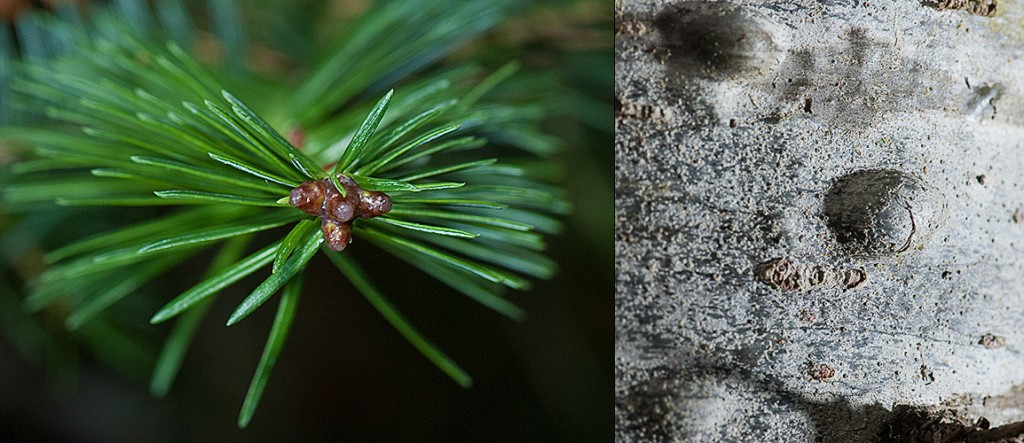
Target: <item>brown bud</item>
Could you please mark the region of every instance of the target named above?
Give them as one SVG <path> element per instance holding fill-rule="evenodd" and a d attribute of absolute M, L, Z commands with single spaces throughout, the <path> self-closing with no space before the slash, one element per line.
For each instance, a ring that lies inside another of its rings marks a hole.
<path fill-rule="evenodd" d="M 321 226 L 326 242 L 331 249 L 339 252 L 345 249 L 351 240 L 352 227 L 351 222 L 340 223 L 324 218 Z"/>
<path fill-rule="evenodd" d="M 348 182 L 342 181 L 342 185 L 343 185 L 346 191 L 345 202 L 356 210 L 358 211 L 359 207 L 360 196 L 362 189 L 355 184 L 355 182 L 348 178 Z"/>
<path fill-rule="evenodd" d="M 324 181 L 327 190 L 325 198 L 324 211 L 324 217 L 330 218 L 339 223 L 347 222 L 353 219 L 356 215 L 356 206 L 348 202 L 348 196 L 342 198 L 341 194 L 333 184 L 328 179 Z"/>
<path fill-rule="evenodd" d="M 322 211 L 325 197 L 326 188 L 323 182 L 304 182 L 298 187 L 291 190 L 289 203 L 293 206 L 311 215 L 320 215 Z"/>
<path fill-rule="evenodd" d="M 290 201 L 291 205 L 305 212 L 321 218 L 321 228 L 327 244 L 333 251 L 343 251 L 350 242 L 353 230 L 352 220 L 357 217 L 370 218 L 385 214 L 392 209 L 392 202 L 389 196 L 383 192 L 363 190 L 350 176 L 338 175 L 338 181 L 346 192 L 344 197 L 329 178 L 311 182 L 306 182 L 291 191 Z"/>
<path fill-rule="evenodd" d="M 336 221 L 344 223 L 352 220 L 355 216 L 355 208 L 351 205 L 344 201 L 334 200 L 328 200 L 326 215 Z"/>
<path fill-rule="evenodd" d="M 347 189 L 352 188 L 358 188 L 358 184 L 351 178 L 345 175 L 338 174 L 338 181 L 341 185 Z"/>
<path fill-rule="evenodd" d="M 383 192 L 375 191 L 361 191 L 360 196 L 359 208 L 361 218 L 370 218 L 379 216 L 389 212 L 392 208 L 392 202 L 389 196 Z"/>
<path fill-rule="evenodd" d="M 338 180 L 345 190 L 345 200 L 354 210 L 358 210 L 359 206 L 359 195 L 363 191 L 354 180 L 344 175 L 339 175 Z"/>

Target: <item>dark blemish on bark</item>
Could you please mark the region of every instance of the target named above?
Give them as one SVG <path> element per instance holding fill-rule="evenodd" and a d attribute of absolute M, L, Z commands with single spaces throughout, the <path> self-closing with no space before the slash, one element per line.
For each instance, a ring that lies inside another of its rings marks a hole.
<path fill-rule="evenodd" d="M 813 85 L 811 78 L 809 74 L 815 73 L 816 64 L 815 61 L 815 54 L 809 50 L 798 50 L 793 53 L 795 63 L 798 68 L 796 79 L 792 78 L 788 78 L 786 84 L 786 90 L 794 99 Z"/>
<path fill-rule="evenodd" d="M 815 380 L 824 382 L 829 380 L 833 378 L 836 373 L 835 369 L 828 365 L 823 363 L 815 365 L 816 364 L 811 363 L 808 373 Z"/>
<path fill-rule="evenodd" d="M 797 101 L 813 89 L 813 85 L 810 79 L 807 75 L 811 73 L 817 74 L 817 70 L 815 64 L 815 53 L 810 50 L 804 49 L 798 49 L 790 52 L 789 59 L 790 68 L 786 70 L 788 74 L 796 77 L 795 79 L 792 77 L 787 78 L 785 83 L 782 87 L 781 95 L 784 101 Z M 773 80 L 772 87 L 774 90 L 776 84 Z"/>
<path fill-rule="evenodd" d="M 975 424 L 976 427 L 982 430 L 987 430 L 990 428 L 991 424 L 987 418 L 983 417 L 979 417 Z"/>
<path fill-rule="evenodd" d="M 867 279 L 867 273 L 862 269 L 840 269 L 835 267 L 822 265 L 809 265 L 797 263 L 785 257 L 781 257 L 761 264 L 755 267 L 754 272 L 756 279 L 776 289 L 783 291 L 790 291 L 821 288 L 835 288 L 854 289 L 863 285 Z"/>
<path fill-rule="evenodd" d="M 687 1 L 667 7 L 656 15 L 653 22 L 663 40 L 663 55 L 668 67 L 675 75 L 698 76 L 713 78 L 754 71 L 764 66 L 762 61 L 776 53 L 778 48 L 771 35 L 753 16 L 751 12 L 739 6 L 723 3 L 710 3 Z"/>
<path fill-rule="evenodd" d="M 930 384 L 935 381 L 934 372 L 930 371 L 926 365 L 921 365 L 920 370 L 920 374 L 922 379 L 926 384 Z"/>
<path fill-rule="evenodd" d="M 941 11 L 948 10 L 963 10 L 972 14 L 990 17 L 995 15 L 998 11 L 998 4 L 997 0 L 924 0 L 922 4 Z"/>
<path fill-rule="evenodd" d="M 641 36 L 647 33 L 647 29 L 645 24 L 641 21 L 632 19 L 621 18 L 616 20 L 615 25 L 615 35 L 637 36 Z"/>
<path fill-rule="evenodd" d="M 672 113 L 671 109 L 667 108 L 628 101 L 616 98 L 615 105 L 615 114 L 616 118 L 625 119 L 634 119 L 663 121 L 667 120 L 671 117 Z"/>
<path fill-rule="evenodd" d="M 769 78 L 759 85 L 762 90 L 778 96 L 778 109 L 770 108 L 760 118 L 777 118 L 770 113 L 785 117 L 787 112 L 802 112 L 807 97 L 812 97 L 812 111 L 816 119 L 831 126 L 859 132 L 868 131 L 872 124 L 895 110 L 911 112 L 921 108 L 939 108 L 950 105 L 950 95 L 929 89 L 939 81 L 928 73 L 933 72 L 932 61 L 913 58 L 905 52 L 896 50 L 889 39 L 878 40 L 877 34 L 862 27 L 855 26 L 836 34 L 827 44 L 793 48 Z M 912 103 L 905 98 L 911 96 L 916 97 Z"/>
<path fill-rule="evenodd" d="M 678 433 L 678 412 L 673 408 L 680 388 L 679 375 L 675 370 L 663 367 L 653 368 L 653 373 L 649 379 L 632 385 L 622 400 L 622 408 L 629 418 L 627 426 L 649 441 L 671 441 L 673 435 Z"/>
<path fill-rule="evenodd" d="M 1010 441 L 1024 435 L 1024 422 L 1015 422 L 990 429 L 990 421 L 983 416 L 973 421 L 951 409 L 941 409 L 904 405 L 896 405 L 893 409 L 892 417 L 882 425 L 878 436 L 881 443 L 979 443 Z"/>
<path fill-rule="evenodd" d="M 979 184 L 984 185 L 982 186 L 987 185 L 988 181 L 988 177 L 986 175 L 982 174 L 977 176 L 976 175 L 976 179 Z"/>
<path fill-rule="evenodd" d="M 1024 211 L 1021 211 L 1021 209 L 1016 209 L 1013 214 L 1012 217 L 1012 221 L 1017 224 L 1021 224 L 1024 223 Z"/>
<path fill-rule="evenodd" d="M 304 182 L 290 192 L 289 204 L 304 212 L 321 218 L 321 228 L 327 244 L 333 250 L 342 252 L 352 240 L 352 222 L 356 217 L 366 219 L 382 215 L 392 210 L 392 202 L 387 194 L 377 191 L 368 191 L 358 186 L 355 181 L 345 175 L 339 175 L 338 180 L 345 190 L 346 196 L 342 195 L 329 178 L 317 181 Z"/>
<path fill-rule="evenodd" d="M 965 425 L 953 410 L 929 411 L 922 408 L 903 405 L 896 405 L 893 410 L 893 417 L 883 425 L 879 436 L 881 441 L 887 443 L 900 443 L 951 442 L 962 438 L 974 428 Z"/>
<path fill-rule="evenodd" d="M 807 113 L 812 113 L 812 99 L 811 97 L 807 97 L 804 102 L 803 111 Z"/>
<path fill-rule="evenodd" d="M 845 271 L 844 276 L 845 277 L 843 282 L 847 290 L 848 289 L 854 289 L 862 285 L 867 279 L 867 275 L 865 271 L 861 269 L 853 269 Z"/>
<path fill-rule="evenodd" d="M 808 323 L 812 323 L 816 320 L 816 315 L 812 311 L 803 309 L 799 311 L 799 316 L 800 320 Z"/>
<path fill-rule="evenodd" d="M 850 51 L 853 56 L 853 62 L 857 65 L 863 65 L 867 59 L 867 57 L 871 43 L 867 36 L 867 32 L 865 29 L 855 27 L 850 30 L 848 35 L 850 46 Z"/>
<path fill-rule="evenodd" d="M 1005 337 L 995 335 L 990 333 L 985 335 L 980 339 L 978 343 L 984 347 L 990 349 L 997 349 L 1003 347 L 1005 344 Z"/>
<path fill-rule="evenodd" d="M 731 128 L 735 128 L 739 125 L 738 124 L 736 119 L 730 119 L 729 123 L 729 127 Z"/>
<path fill-rule="evenodd" d="M 906 243 L 900 249 L 896 251 L 898 253 L 903 252 L 910 248 L 912 240 L 917 230 L 916 222 L 914 218 L 913 208 L 908 204 L 904 203 L 906 208 L 910 219 L 911 226 L 911 230 L 907 237 Z"/>
<path fill-rule="evenodd" d="M 968 435 L 965 441 L 968 443 L 1005 442 L 1019 441 L 1024 434 L 1024 422 L 1015 422 L 987 430 L 988 421 L 981 417 L 976 425 L 978 429 Z M 987 428 L 980 428 L 980 424 L 985 424 Z"/>
<path fill-rule="evenodd" d="M 870 255 L 893 254 L 906 251 L 912 246 L 920 224 L 917 218 L 919 205 L 925 204 L 925 194 L 927 189 L 921 180 L 907 173 L 894 170 L 863 170 L 841 177 L 835 181 L 823 199 L 823 212 L 827 225 L 835 235 L 837 240 L 852 253 Z"/>

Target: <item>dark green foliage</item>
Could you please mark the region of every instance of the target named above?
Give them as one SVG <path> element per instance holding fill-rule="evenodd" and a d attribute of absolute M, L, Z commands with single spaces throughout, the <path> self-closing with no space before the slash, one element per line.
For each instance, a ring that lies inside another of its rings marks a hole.
<path fill-rule="evenodd" d="M 97 206 L 123 206 L 119 211 L 149 211 L 135 223 L 111 223 L 87 237 L 47 253 L 51 266 L 29 285 L 23 305 L 31 310 L 68 309 L 65 324 L 100 343 L 110 334 L 102 312 L 126 297 L 145 297 L 145 286 L 184 262 L 221 246 L 205 277 L 186 276 L 195 285 L 152 314 L 151 323 L 176 320 L 152 377 L 151 390 L 159 396 L 168 392 L 196 329 L 218 292 L 253 274 L 263 279 L 226 321 L 235 325 L 281 291 L 277 316 L 238 421 L 241 427 L 249 423 L 294 318 L 306 265 L 322 248 L 344 276 L 415 347 L 460 385 L 469 386 L 469 376 L 414 329 L 374 286 L 358 264 L 360 257 L 326 250 L 315 220 L 287 204 L 290 189 L 302 182 L 330 177 L 337 185 L 337 173 L 349 176 L 363 189 L 388 192 L 395 208 L 383 217 L 355 221 L 355 242 L 369 242 L 501 314 L 518 319 L 525 314 L 503 297 L 507 289 L 528 290 L 530 279 L 551 277 L 557 265 L 541 255 L 544 234 L 561 230 L 557 217 L 570 210 L 543 159 L 557 152 L 556 142 L 536 129 L 544 110 L 532 103 L 489 94 L 517 71 L 513 63 L 488 76 L 470 65 L 442 67 L 435 61 L 498 23 L 505 8 L 500 2 L 380 2 L 356 20 L 314 61 L 307 79 L 294 83 L 263 80 L 246 70 L 245 53 L 248 40 L 235 2 L 212 1 L 210 15 L 225 56 L 222 65 L 206 66 L 190 53 L 195 29 L 182 3 L 157 1 L 152 11 L 141 2 L 117 1 L 111 11 L 93 10 L 86 18 L 64 9 L 59 16 L 34 13 L 17 22 L 21 61 L 15 67 L 13 46 L 0 40 L 0 76 L 12 78 L 11 107 L 4 105 L 1 140 L 22 158 L 9 169 L 2 197 L 6 210 L 24 214 L 84 210 Z M 304 134 L 304 142 L 295 147 L 285 135 L 294 130 Z"/>

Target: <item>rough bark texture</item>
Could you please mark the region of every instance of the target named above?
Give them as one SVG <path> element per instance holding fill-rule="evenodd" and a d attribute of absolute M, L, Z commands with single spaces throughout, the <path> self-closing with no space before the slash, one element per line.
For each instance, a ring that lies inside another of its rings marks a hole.
<path fill-rule="evenodd" d="M 1024 2 L 814 1 L 721 2 L 620 0 L 616 2 L 616 437 L 618 441 L 1014 441 L 1024 418 L 1024 108 Z"/>

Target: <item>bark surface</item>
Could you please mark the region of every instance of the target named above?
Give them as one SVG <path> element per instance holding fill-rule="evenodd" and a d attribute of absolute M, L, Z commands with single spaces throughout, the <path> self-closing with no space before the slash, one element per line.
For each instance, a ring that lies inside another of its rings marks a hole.
<path fill-rule="evenodd" d="M 1008 441 L 1024 428 L 1024 316 L 1024 2 L 816 1 L 718 2 L 616 1 L 616 440 L 621 441 Z"/>

